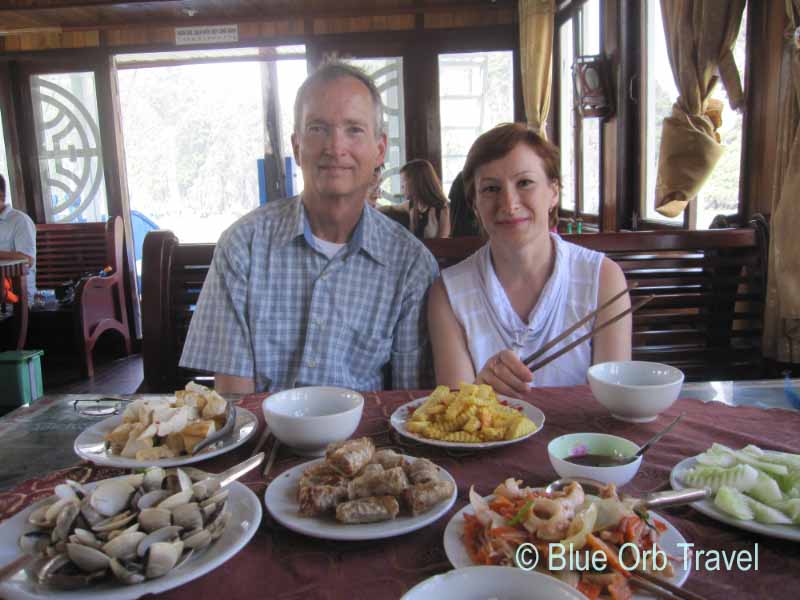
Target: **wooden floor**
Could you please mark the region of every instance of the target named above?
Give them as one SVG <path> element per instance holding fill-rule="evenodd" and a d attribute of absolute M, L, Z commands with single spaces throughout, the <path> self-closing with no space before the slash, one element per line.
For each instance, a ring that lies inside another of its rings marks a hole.
<path fill-rule="evenodd" d="M 131 394 L 137 391 L 143 380 L 142 358 L 140 354 L 119 358 L 105 358 L 95 355 L 95 376 L 91 379 L 86 379 L 81 376 L 79 367 L 74 360 L 61 356 L 44 354 L 42 362 L 44 393 L 79 393 L 112 394 Z"/>

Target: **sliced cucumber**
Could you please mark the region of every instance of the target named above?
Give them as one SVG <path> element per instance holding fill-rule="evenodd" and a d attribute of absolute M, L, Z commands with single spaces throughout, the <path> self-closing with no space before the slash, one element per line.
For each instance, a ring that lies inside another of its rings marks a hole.
<path fill-rule="evenodd" d="M 738 462 L 750 465 L 771 475 L 786 475 L 790 472 L 787 466 L 768 462 L 743 451 L 737 451 L 729 448 L 721 444 L 713 443 L 711 451 L 726 454 L 736 459 Z"/>
<path fill-rule="evenodd" d="M 776 480 L 763 472 L 759 472 L 756 483 L 747 491 L 748 495 L 768 505 L 773 506 L 784 498 Z"/>
<path fill-rule="evenodd" d="M 715 466 L 727 468 L 735 465 L 737 461 L 734 457 L 728 454 L 708 451 L 697 456 L 696 459 L 699 464 L 707 466 Z"/>
<path fill-rule="evenodd" d="M 745 520 L 752 520 L 754 516 L 753 511 L 749 506 L 748 499 L 743 493 L 733 488 L 726 486 L 722 486 L 719 490 L 714 499 L 714 504 L 722 511 L 738 519 Z"/>
<path fill-rule="evenodd" d="M 792 520 L 785 514 L 781 511 L 766 505 L 750 497 L 746 496 L 747 501 L 753 513 L 755 520 L 761 523 L 768 524 L 792 524 Z"/>
<path fill-rule="evenodd" d="M 757 483 L 759 472 L 749 465 L 740 464 L 734 467 L 728 468 L 705 466 L 699 466 L 687 471 L 683 478 L 686 483 L 692 486 L 708 488 L 715 492 L 724 486 L 731 487 L 743 492 L 747 491 Z"/>
<path fill-rule="evenodd" d="M 800 454 L 796 454 L 773 451 L 767 452 L 756 446 L 752 445 L 748 445 L 741 451 L 762 461 L 786 466 L 792 469 L 800 470 Z"/>
<path fill-rule="evenodd" d="M 790 518 L 791 518 L 794 523 L 800 525 L 800 498 L 794 498 L 792 499 L 784 500 L 774 506 L 774 508 L 780 510 Z"/>

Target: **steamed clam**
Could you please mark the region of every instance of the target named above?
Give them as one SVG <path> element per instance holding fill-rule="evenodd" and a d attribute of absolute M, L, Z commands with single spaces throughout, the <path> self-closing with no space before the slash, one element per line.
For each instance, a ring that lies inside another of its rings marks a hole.
<path fill-rule="evenodd" d="M 194 482 L 180 469 L 170 474 L 159 468 L 152 468 L 141 474 L 100 481 L 91 492 L 79 483 L 69 481 L 56 487 L 55 494 L 29 515 L 28 522 L 34 527 L 20 536 L 18 544 L 24 553 L 39 558 L 28 570 L 29 575 L 40 583 L 63 589 L 78 589 L 104 577 L 112 577 L 129 585 L 162 576 L 179 567 L 195 552 L 201 550 L 221 536 L 230 517 L 227 502 L 227 490 L 219 489 L 219 482 L 211 479 Z"/>

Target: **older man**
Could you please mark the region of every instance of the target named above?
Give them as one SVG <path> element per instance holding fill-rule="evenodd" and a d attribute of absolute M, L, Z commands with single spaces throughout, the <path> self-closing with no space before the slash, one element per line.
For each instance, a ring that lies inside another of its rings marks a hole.
<path fill-rule="evenodd" d="M 328 63 L 311 75 L 299 89 L 294 108 L 293 153 L 302 170 L 305 188 L 301 196 L 271 202 L 240 219 L 221 235 L 186 341 L 180 365 L 214 372 L 218 391 L 243 392 L 283 389 L 306 384 L 328 384 L 363 390 L 383 388 L 382 368 L 390 363 L 393 388 L 416 388 L 431 383 L 422 376 L 428 355 L 423 300 L 438 271 L 434 257 L 410 234 L 364 204 L 375 168 L 383 162 L 387 144 L 382 119 L 382 102 L 374 83 L 364 72 L 342 63 Z"/>
<path fill-rule="evenodd" d="M 36 290 L 35 283 L 36 230 L 33 222 L 28 215 L 21 211 L 14 209 L 6 200 L 6 182 L 4 177 L 0 174 L 0 260 L 7 260 L 22 259 L 27 260 L 30 267 L 27 279 L 27 287 L 29 302 L 31 304 Z"/>

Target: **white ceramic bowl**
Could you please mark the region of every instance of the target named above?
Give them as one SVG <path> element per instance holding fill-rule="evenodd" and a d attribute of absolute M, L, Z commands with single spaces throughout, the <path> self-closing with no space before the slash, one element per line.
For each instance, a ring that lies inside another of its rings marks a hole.
<path fill-rule="evenodd" d="M 634 461 L 626 464 L 604 467 L 597 467 L 575 464 L 564 459 L 577 454 L 596 454 L 625 457 L 631 456 L 637 452 L 639 448 L 635 443 L 624 438 L 608 434 L 596 433 L 575 433 L 561 436 L 554 439 L 548 444 L 548 454 L 551 464 L 558 475 L 563 478 L 588 478 L 608 484 L 613 483 L 620 486 L 630 481 L 637 473 L 642 461 L 642 456 L 637 457 Z"/>
<path fill-rule="evenodd" d="M 262 403 L 262 408 L 266 421 L 276 438 L 299 454 L 310 456 L 321 456 L 328 444 L 348 439 L 355 431 L 361 419 L 364 403 L 364 397 L 357 392 L 343 388 L 310 386 L 282 391 L 266 397 Z"/>
<path fill-rule="evenodd" d="M 679 395 L 684 378 L 683 371 L 669 365 L 654 362 L 636 361 L 619 361 L 596 364 L 589 368 L 587 376 L 593 394 L 598 401 L 610 411 L 613 416 L 624 421 L 639 422 L 649 422 L 655 420 L 658 415 L 671 406 Z"/>

